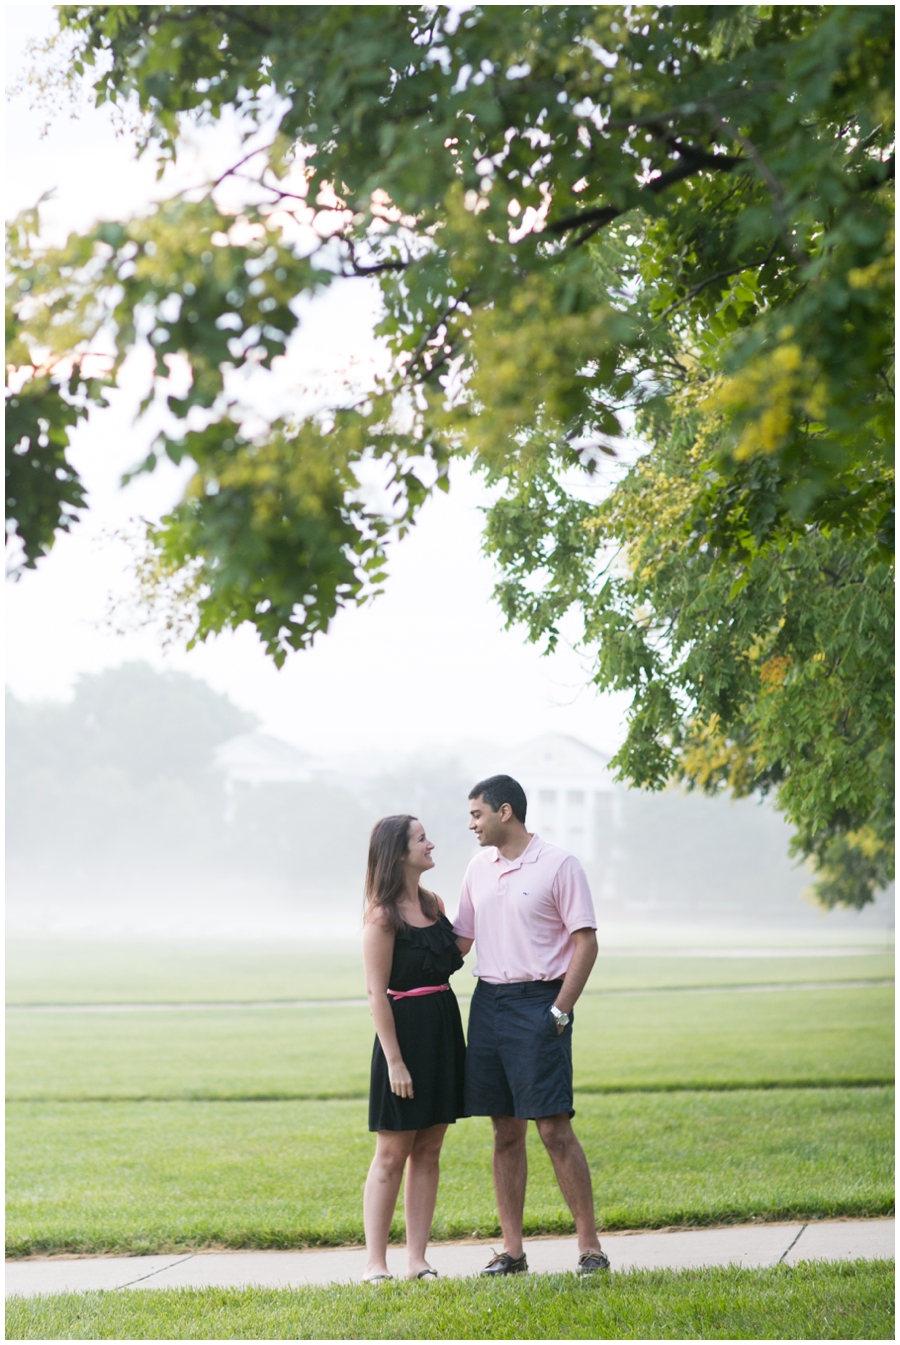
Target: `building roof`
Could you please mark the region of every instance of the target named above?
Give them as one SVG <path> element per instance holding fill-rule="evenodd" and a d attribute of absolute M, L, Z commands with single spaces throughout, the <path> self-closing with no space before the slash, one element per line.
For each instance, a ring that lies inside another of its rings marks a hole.
<path fill-rule="evenodd" d="M 231 772 L 247 769 L 257 770 L 274 769 L 280 773 L 286 770 L 307 773 L 312 757 L 281 740 L 262 733 L 247 733 L 231 738 L 217 747 L 214 754 L 214 765 L 220 769 Z"/>
<path fill-rule="evenodd" d="M 352 771 L 346 764 L 332 764 L 270 735 L 253 732 L 239 735 L 219 745 L 214 754 L 214 765 L 232 782 L 243 780 L 252 783 L 302 781 L 328 778 L 347 787 L 357 786 L 376 773 L 377 758 Z M 569 735 L 548 732 L 515 748 L 492 752 L 493 764 L 488 773 L 503 771 L 518 777 L 528 788 L 543 787 L 610 789 L 614 786 L 608 767 L 610 757 Z"/>
<path fill-rule="evenodd" d="M 567 734 L 546 733 L 505 754 L 508 773 L 525 778 L 577 778 L 612 784 L 609 768 L 610 756 Z"/>

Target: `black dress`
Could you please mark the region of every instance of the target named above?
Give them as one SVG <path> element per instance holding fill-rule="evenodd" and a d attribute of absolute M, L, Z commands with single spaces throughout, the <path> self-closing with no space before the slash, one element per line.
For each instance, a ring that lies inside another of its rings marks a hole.
<path fill-rule="evenodd" d="M 427 995 L 391 1000 L 400 1052 L 413 1080 L 413 1099 L 400 1098 L 391 1092 L 387 1063 L 377 1035 L 373 1047 L 369 1109 L 369 1130 L 417 1130 L 444 1123 L 451 1123 L 464 1114 L 464 1080 L 465 1044 L 458 1004 L 452 989 Z M 405 926 L 396 934 L 389 987 L 398 991 L 448 983 L 450 975 L 464 965 L 449 919 L 442 913 L 435 924 L 424 928 Z"/>

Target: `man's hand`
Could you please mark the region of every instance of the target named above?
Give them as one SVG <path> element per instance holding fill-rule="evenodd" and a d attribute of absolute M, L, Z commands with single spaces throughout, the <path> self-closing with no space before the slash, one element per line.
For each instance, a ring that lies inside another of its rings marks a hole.
<path fill-rule="evenodd" d="M 583 989 L 597 956 L 598 949 L 596 934 L 592 928 L 584 928 L 573 932 L 572 937 L 575 946 L 572 958 L 554 1007 L 571 1016 L 575 1004 Z M 557 1024 L 558 1034 L 565 1030 Z"/>

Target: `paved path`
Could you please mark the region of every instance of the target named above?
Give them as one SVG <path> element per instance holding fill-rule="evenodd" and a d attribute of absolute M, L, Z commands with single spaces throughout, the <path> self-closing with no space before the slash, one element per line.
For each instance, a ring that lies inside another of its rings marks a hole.
<path fill-rule="evenodd" d="M 292 1288 L 307 1285 L 358 1281 L 364 1272 L 365 1252 L 360 1248 L 298 1251 L 242 1251 L 124 1257 L 54 1258 L 6 1261 L 6 1293 L 27 1295 L 96 1289 L 242 1287 Z M 602 1240 L 615 1272 L 639 1268 L 692 1268 L 729 1264 L 758 1268 L 809 1260 L 837 1260 L 889 1258 L 894 1256 L 894 1219 L 781 1224 L 762 1224 L 682 1231 L 605 1234 Z M 475 1276 L 488 1261 L 491 1243 L 471 1241 L 433 1245 L 428 1258 L 444 1277 Z M 577 1258 L 574 1238 L 541 1238 L 526 1243 L 530 1271 L 544 1273 L 574 1270 Z M 389 1265 L 398 1278 L 404 1274 L 403 1248 L 390 1248 Z"/>

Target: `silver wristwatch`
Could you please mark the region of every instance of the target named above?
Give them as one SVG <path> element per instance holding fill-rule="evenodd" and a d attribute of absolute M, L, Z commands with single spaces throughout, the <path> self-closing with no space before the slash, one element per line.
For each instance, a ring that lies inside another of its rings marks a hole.
<path fill-rule="evenodd" d="M 562 1011 L 555 1005 L 551 1005 L 550 1010 L 558 1026 L 564 1027 L 568 1025 L 570 1021 L 570 1015 Z"/>

